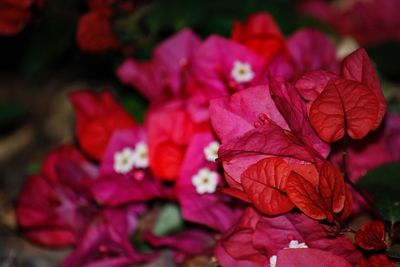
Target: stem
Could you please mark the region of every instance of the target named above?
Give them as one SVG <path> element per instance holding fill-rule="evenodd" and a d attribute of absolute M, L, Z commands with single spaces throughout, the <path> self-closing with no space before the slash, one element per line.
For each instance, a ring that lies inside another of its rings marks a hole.
<path fill-rule="evenodd" d="M 368 205 L 374 217 L 379 218 L 381 217 L 379 213 L 377 212 L 375 207 L 371 200 L 370 199 L 363 190 L 359 187 L 349 178 L 347 168 L 347 150 L 349 139 L 349 137 L 346 132 L 343 138 L 342 149 L 342 165 L 341 163 L 342 174 L 346 183 L 348 183 L 364 200 Z"/>
<path fill-rule="evenodd" d="M 340 217 L 335 214 L 336 213 L 331 212 L 332 215 L 335 221 L 341 225 L 341 227 L 344 227 L 346 232 L 356 233 L 356 230 L 355 230 L 348 224 L 343 221 Z"/>

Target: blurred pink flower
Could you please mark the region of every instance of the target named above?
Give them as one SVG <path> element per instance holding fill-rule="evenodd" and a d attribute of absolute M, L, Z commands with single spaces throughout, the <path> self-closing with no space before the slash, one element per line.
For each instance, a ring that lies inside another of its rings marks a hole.
<path fill-rule="evenodd" d="M 75 250 L 64 259 L 61 265 L 63 267 L 121 267 L 136 263 L 147 262 L 155 256 L 151 254 L 140 254 L 135 251 L 129 239 L 129 235 L 136 228 L 137 223 L 127 217 L 131 216 L 135 221 L 137 214 L 144 211 L 141 208 L 134 207 L 133 209 L 105 210 L 95 217 L 88 227 L 85 233 L 81 238 Z"/>
<path fill-rule="evenodd" d="M 363 46 L 380 44 L 386 42 L 400 40 L 400 19 L 397 12 L 400 8 L 400 2 L 396 0 L 367 0 L 369 1 L 357 0 L 343 1 L 342 5 L 335 5 L 325 0 L 307 0 L 300 2 L 298 8 L 300 12 L 311 15 L 331 25 L 340 35 L 351 36 L 357 40 Z"/>
<path fill-rule="evenodd" d="M 98 209 L 91 198 L 89 188 L 90 184 L 97 173 L 95 166 L 88 162 L 77 149 L 71 146 L 63 146 L 51 152 L 43 165 L 41 174 L 29 177 L 20 194 L 17 206 L 17 214 L 18 222 L 23 232 L 27 238 L 42 245 L 53 247 L 75 244 L 83 233 L 92 216 L 97 213 Z"/>
<path fill-rule="evenodd" d="M 183 219 L 196 223 L 202 224 L 221 232 L 225 231 L 236 221 L 239 211 L 236 211 L 232 202 L 229 202 L 230 198 L 220 192 L 217 187 L 223 184 L 222 178 L 218 172 L 218 167 L 216 162 L 206 158 L 207 154 L 206 148 L 216 142 L 215 138 L 209 133 L 201 133 L 193 136 L 188 148 L 180 171 L 180 175 L 175 188 L 182 212 Z M 215 184 L 210 187 L 208 192 L 203 192 L 199 190 L 200 185 L 194 183 L 195 176 L 202 170 L 207 170 L 203 178 L 204 187 L 215 181 L 211 180 L 216 179 Z"/>
<path fill-rule="evenodd" d="M 189 29 L 185 29 L 167 39 L 162 43 L 156 47 L 153 53 L 153 57 L 150 61 L 142 62 L 132 59 L 126 59 L 122 65 L 117 69 L 117 75 L 123 83 L 132 86 L 152 102 L 157 102 L 175 97 L 182 96 L 186 81 L 186 72 L 194 51 L 200 46 L 200 39 Z"/>
<path fill-rule="evenodd" d="M 212 246 L 214 245 L 214 241 L 212 237 L 209 232 L 201 229 L 192 228 L 188 228 L 178 233 L 166 236 L 156 236 L 149 232 L 145 234 L 143 238 L 148 242 L 154 247 L 159 249 L 164 248 L 168 248 L 173 250 L 174 256 L 174 261 L 177 263 L 182 263 L 186 259 L 192 256 L 206 255 L 210 255 L 212 251 Z"/>

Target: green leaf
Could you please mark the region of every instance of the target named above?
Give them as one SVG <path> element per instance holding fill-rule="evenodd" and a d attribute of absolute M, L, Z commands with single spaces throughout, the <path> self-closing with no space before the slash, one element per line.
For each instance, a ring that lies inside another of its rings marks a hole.
<path fill-rule="evenodd" d="M 174 204 L 166 204 L 162 209 L 159 214 L 156 222 L 153 226 L 153 233 L 158 236 L 164 236 L 178 231 L 182 229 L 183 227 L 183 221 L 180 210 L 179 206 L 178 206 Z"/>
<path fill-rule="evenodd" d="M 384 220 L 390 221 L 393 223 L 400 221 L 400 162 L 396 162 L 394 163 L 386 164 L 379 167 L 367 173 L 364 177 L 359 180 L 357 184 L 368 192 L 373 196 L 373 201 L 378 211 L 383 217 Z"/>

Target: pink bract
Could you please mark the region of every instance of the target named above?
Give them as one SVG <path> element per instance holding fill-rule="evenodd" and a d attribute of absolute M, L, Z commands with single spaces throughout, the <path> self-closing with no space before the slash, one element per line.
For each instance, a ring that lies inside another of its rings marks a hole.
<path fill-rule="evenodd" d="M 119 130 L 114 133 L 110 140 L 102 161 L 100 167 L 100 176 L 91 186 L 91 191 L 95 199 L 100 203 L 111 206 L 116 206 L 134 202 L 141 202 L 148 201 L 155 198 L 166 197 L 168 190 L 163 188 L 161 182 L 155 179 L 148 168 L 140 169 L 134 168 L 129 172 L 125 174 L 116 173 L 114 169 L 115 154 L 126 148 L 134 149 L 139 142 L 147 144 L 145 129 L 139 127 L 134 129 Z"/>
<path fill-rule="evenodd" d="M 189 221 L 205 225 L 221 232 L 226 231 L 233 223 L 237 217 L 237 212 L 229 206 L 234 203 L 230 203 L 228 197 L 217 190 L 213 193 L 198 194 L 195 187 L 192 182 L 192 178 L 202 167 L 216 172 L 218 167 L 216 163 L 208 161 L 205 157 L 204 152 L 204 148 L 213 141 L 215 141 L 214 137 L 209 133 L 195 134 L 187 150 L 186 155 L 181 167 L 180 175 L 175 188 L 182 211 L 183 218 Z M 219 185 L 223 184 L 220 176 Z"/>
<path fill-rule="evenodd" d="M 147 62 L 139 62 L 132 59 L 128 59 L 121 65 L 117 71 L 117 75 L 123 83 L 134 87 L 147 98 L 151 101 L 155 102 L 182 95 L 186 79 L 186 70 L 194 52 L 200 46 L 200 40 L 190 29 L 186 29 L 169 38 L 155 48 L 152 60 Z"/>
<path fill-rule="evenodd" d="M 188 92 L 195 102 L 203 103 L 207 103 L 210 99 L 221 96 L 228 95 L 232 93 L 246 88 L 246 87 L 259 84 L 264 81 L 265 67 L 266 62 L 259 56 L 245 47 L 233 41 L 217 36 L 211 36 L 203 42 L 194 55 L 190 70 L 190 76 Z M 255 76 L 247 82 L 242 83 L 235 80 L 232 76 L 232 72 L 235 62 L 239 62 L 243 64 L 249 64 L 250 68 Z"/>
<path fill-rule="evenodd" d="M 75 250 L 62 262 L 61 267 L 119 267 L 126 266 L 130 264 L 144 262 L 148 261 L 155 256 L 148 253 L 148 255 L 140 254 L 134 250 L 130 242 L 129 237 L 130 231 L 134 230 L 135 226 L 129 224 L 133 221 L 128 219 L 128 210 L 120 209 L 122 210 L 105 210 L 93 219 Z"/>
<path fill-rule="evenodd" d="M 344 36 L 351 36 L 357 40 L 363 46 L 378 45 L 387 42 L 400 40 L 400 33 L 399 29 L 400 21 L 396 11 L 400 8 L 398 0 L 374 0 L 368 1 L 356 0 L 352 0 L 344 2 L 340 5 L 336 5 L 323 0 L 309 0 L 302 2 L 299 6 L 300 12 L 311 15 L 330 25 L 340 34 Z"/>
<path fill-rule="evenodd" d="M 277 253 L 277 267 L 299 266 L 320 267 L 328 267 L 333 265 L 339 267 L 351 267 L 352 265 L 344 259 L 331 253 L 322 250 L 312 249 L 285 249 L 287 250 L 282 250 Z"/>
<path fill-rule="evenodd" d="M 289 214 L 271 218 L 259 215 L 254 209 L 248 208 L 243 214 L 241 220 L 229 231 L 223 236 L 216 248 L 217 257 L 222 266 L 245 266 L 263 266 L 269 262 L 270 257 L 277 255 L 279 264 L 279 253 L 289 247 L 290 241 L 295 240 L 299 243 L 304 243 L 311 249 L 315 249 L 328 252 L 339 258 L 338 262 L 347 262 L 356 263 L 360 258 L 360 254 L 355 248 L 351 241 L 343 236 L 332 239 L 317 222 L 301 214 Z M 307 250 L 307 248 L 297 248 L 300 250 Z"/>
<path fill-rule="evenodd" d="M 337 63 L 335 48 L 331 41 L 322 33 L 316 30 L 308 29 L 303 29 L 296 32 L 287 39 L 287 53 L 277 56 L 268 68 L 268 72 L 273 76 L 281 76 L 288 80 L 293 81 L 297 80 L 302 75 L 306 72 L 323 69 L 322 70 L 337 72 L 338 70 L 338 61 Z"/>

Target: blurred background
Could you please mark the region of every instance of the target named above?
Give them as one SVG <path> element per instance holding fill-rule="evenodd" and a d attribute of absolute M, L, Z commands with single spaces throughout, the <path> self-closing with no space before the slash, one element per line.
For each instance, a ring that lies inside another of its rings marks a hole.
<path fill-rule="evenodd" d="M 61 144 L 74 142 L 74 116 L 67 98 L 68 92 L 86 88 L 97 90 L 106 88 L 111 90 L 130 113 L 139 121 L 143 120 L 146 101 L 131 89 L 123 86 L 116 77 L 115 70 L 126 57 L 145 59 L 150 57 L 153 47 L 165 38 L 186 27 L 190 27 L 203 38 L 215 33 L 229 38 L 234 20 L 245 20 L 250 14 L 261 11 L 267 11 L 272 14 L 285 35 L 289 35 L 297 29 L 304 27 L 317 28 L 329 35 L 339 48 L 338 52 L 352 50 L 359 46 L 365 47 L 377 66 L 390 110 L 398 114 L 400 94 L 399 86 L 400 80 L 400 29 L 400 0 L 337 0 L 333 1 L 319 0 L 252 0 L 240 1 L 224 0 L 212 1 L 190 0 L 46 0 L 0 0 L 0 267 L 19 266 L 56 266 L 66 251 L 49 251 L 35 247 L 22 239 L 16 226 L 13 209 L 20 187 L 26 176 L 39 170 L 42 159 L 50 149 Z"/>

